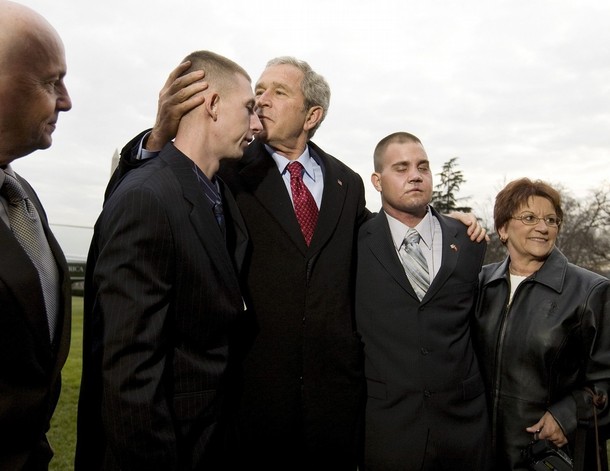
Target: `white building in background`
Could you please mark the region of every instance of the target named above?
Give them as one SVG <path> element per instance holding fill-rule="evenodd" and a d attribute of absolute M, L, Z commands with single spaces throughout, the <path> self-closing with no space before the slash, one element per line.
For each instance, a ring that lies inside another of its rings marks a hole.
<path fill-rule="evenodd" d="M 117 168 L 119 161 L 119 156 L 118 149 L 115 149 L 111 162 L 110 177 L 115 172 L 113 171 Z"/>

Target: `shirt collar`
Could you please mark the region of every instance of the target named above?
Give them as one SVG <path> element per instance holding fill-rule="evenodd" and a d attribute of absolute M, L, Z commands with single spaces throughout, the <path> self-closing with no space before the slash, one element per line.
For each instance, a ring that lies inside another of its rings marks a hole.
<path fill-rule="evenodd" d="M 222 199 L 220 195 L 220 189 L 218 183 L 218 181 L 215 176 L 211 180 L 199 169 L 197 165 L 193 161 L 193 170 L 200 185 L 204 192 L 204 193 L 212 205 L 219 203 L 221 203 Z"/>
<path fill-rule="evenodd" d="M 4 168 L 0 168 L 0 189 L 4 183 L 5 178 L 5 174 L 11 175 L 11 176 L 16 178 L 16 176 L 13 170 L 10 165 L 11 164 L 7 164 Z"/>
<path fill-rule="evenodd" d="M 309 146 L 306 146 L 304 152 L 296 159 L 303 167 L 306 173 L 312 181 L 316 180 L 314 169 L 314 162 L 309 150 Z M 265 147 L 277 165 L 279 172 L 283 175 L 287 170 L 287 165 L 293 161 L 280 154 L 271 147 L 265 144 Z"/>
<path fill-rule="evenodd" d="M 391 216 L 386 212 L 384 211 L 386 215 L 394 244 L 397 250 L 399 250 L 403 242 L 405 236 L 410 227 Z M 415 227 L 425 245 L 430 249 L 432 249 L 433 232 L 433 225 L 432 216 L 428 207 L 426 214 L 422 220 Z"/>

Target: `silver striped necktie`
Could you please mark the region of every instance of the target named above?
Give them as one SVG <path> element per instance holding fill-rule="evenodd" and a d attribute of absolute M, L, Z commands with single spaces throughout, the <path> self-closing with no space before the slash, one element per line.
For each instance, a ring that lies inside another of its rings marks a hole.
<path fill-rule="evenodd" d="M 399 251 L 400 258 L 406 274 L 414 290 L 420 301 L 422 300 L 430 284 L 430 280 L 427 262 L 419 246 L 420 236 L 416 229 L 410 228 L 407 232 Z"/>

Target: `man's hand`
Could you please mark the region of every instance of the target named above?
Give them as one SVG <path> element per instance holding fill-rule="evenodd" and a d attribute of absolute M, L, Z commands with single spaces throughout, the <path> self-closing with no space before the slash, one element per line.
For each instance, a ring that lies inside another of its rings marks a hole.
<path fill-rule="evenodd" d="M 201 70 L 196 70 L 183 76 L 179 76 L 190 67 L 191 61 L 185 61 L 172 71 L 159 94 L 158 110 L 155 124 L 145 144 L 145 149 L 149 151 L 160 151 L 166 143 L 175 137 L 181 118 L 187 113 L 196 107 L 204 103 L 205 99 L 202 92 L 208 88 L 208 83 L 203 81 L 205 73 Z"/>
<path fill-rule="evenodd" d="M 485 228 L 480 224 L 476 217 L 473 213 L 466 213 L 457 211 L 453 211 L 448 214 L 448 216 L 458 220 L 468 227 L 467 233 L 472 241 L 480 242 L 484 240 L 488 242 L 490 239 L 486 232 Z"/>

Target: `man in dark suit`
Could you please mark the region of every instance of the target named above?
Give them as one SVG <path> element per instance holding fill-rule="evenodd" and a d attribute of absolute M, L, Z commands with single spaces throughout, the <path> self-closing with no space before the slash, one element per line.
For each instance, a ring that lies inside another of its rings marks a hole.
<path fill-rule="evenodd" d="M 45 435 L 60 393 L 60 372 L 69 350 L 71 301 L 69 276 L 65 258 L 49 227 L 44 210 L 32 187 L 10 167 L 12 162 L 37 150 L 50 147 L 59 113 L 71 109 L 71 101 L 63 81 L 66 70 L 64 47 L 55 29 L 37 13 L 19 4 L 0 0 L 0 470 L 46 470 L 53 453 Z"/>
<path fill-rule="evenodd" d="M 267 469 L 355 469 L 359 454 L 359 437 L 364 394 L 361 345 L 355 331 L 353 311 L 353 289 L 355 269 L 355 237 L 357 228 L 370 214 L 365 207 L 363 182 L 357 174 L 310 141 L 325 116 L 329 106 L 330 90 L 327 82 L 306 63 L 293 58 L 284 57 L 270 61 L 256 85 L 257 110 L 264 129 L 248 148 L 242 160 L 222 165 L 219 173 L 233 192 L 249 232 L 250 245 L 241 274 L 252 323 L 247 335 L 251 345 L 244 362 L 243 395 L 236 415 L 240 444 L 234 455 L 236 469 L 263 466 Z M 194 86 L 184 82 L 188 75 L 172 86 L 171 76 L 163 92 L 156 126 L 144 141 L 145 149 L 156 152 L 172 135 L 171 110 L 179 116 L 179 100 L 167 107 L 177 90 Z M 315 201 L 317 222 L 308 231 L 302 228 L 294 208 L 295 195 L 288 164 L 298 160 L 302 165 L 300 175 L 309 195 Z M 138 152 L 142 138 L 140 134 L 122 151 L 121 168 L 108 188 L 114 188 L 117 180 L 133 163 L 133 154 Z M 181 95 L 196 98 L 197 92 L 192 91 Z"/>
<path fill-rule="evenodd" d="M 367 391 L 365 445 L 366 470 L 418 471 L 422 470 L 481 471 L 488 468 L 488 423 L 483 385 L 471 340 L 469 323 L 475 304 L 478 276 L 484 257 L 485 245 L 470 241 L 464 224 L 441 215 L 429 206 L 432 194 L 432 176 L 427 155 L 419 139 L 409 133 L 399 132 L 387 136 L 377 145 L 374 155 L 375 170 L 371 182 L 381 194 L 383 211 L 361 227 L 358 240 L 358 264 L 356 290 L 356 321 L 364 344 Z"/>
<path fill-rule="evenodd" d="M 310 141 L 329 108 L 330 89 L 326 81 L 303 61 L 285 57 L 270 61 L 256 84 L 257 109 L 264 129 L 247 151 L 244 160 L 223 171 L 246 221 L 252 244 L 248 262 L 242 274 L 255 318 L 253 343 L 244 363 L 244 389 L 238 417 L 244 456 L 273 469 L 355 469 L 358 458 L 358 446 L 363 396 L 362 355 L 360 342 L 355 332 L 352 298 L 356 228 L 370 215 L 365 206 L 363 183 L 359 175 Z M 288 167 L 295 161 L 302 164 L 301 176 L 314 200 L 318 215 L 312 237 L 300 223 L 295 183 Z"/>
<path fill-rule="evenodd" d="M 226 469 L 223 454 L 223 429 L 230 374 L 236 366 L 235 338 L 246 315 L 237 273 L 241 260 L 232 256 L 241 253 L 247 241 L 246 230 L 232 196 L 216 175 L 221 159 L 239 159 L 261 125 L 254 111 L 254 98 L 248 74 L 234 62 L 208 51 L 196 51 L 187 57 L 193 70 L 206 70 L 208 86 L 203 103 L 181 118 L 175 141 L 167 144 L 156 159 L 126 177 L 105 204 L 96 226 L 87 265 L 83 373 L 79 411 L 76 468 L 84 470 L 179 470 Z"/>
<path fill-rule="evenodd" d="M 365 207 L 363 182 L 358 174 L 314 144 L 311 139 L 323 120 L 329 107 L 330 89 L 326 81 L 305 62 L 289 57 L 270 60 L 255 86 L 257 109 L 264 129 L 246 151 L 243 160 L 222 165 L 219 172 L 234 194 L 250 235 L 250 246 L 241 274 L 248 306 L 254 315 L 250 333 L 251 348 L 245 356 L 243 394 L 236 416 L 241 445 L 235 455 L 238 469 L 261 466 L 271 470 L 279 469 L 354 470 L 361 457 L 361 441 L 364 389 L 362 349 L 354 324 L 353 299 L 357 229 L 371 215 Z M 157 123 L 151 132 L 139 135 L 123 148 L 120 167 L 109 187 L 113 188 L 125 171 L 135 165 L 142 148 L 153 153 L 173 136 L 172 124 L 199 94 L 187 75 L 174 81 L 171 75 L 161 94 Z M 299 191 L 288 167 L 295 160 L 302 164 L 300 175 L 317 209 L 315 228 L 299 224 Z"/>

